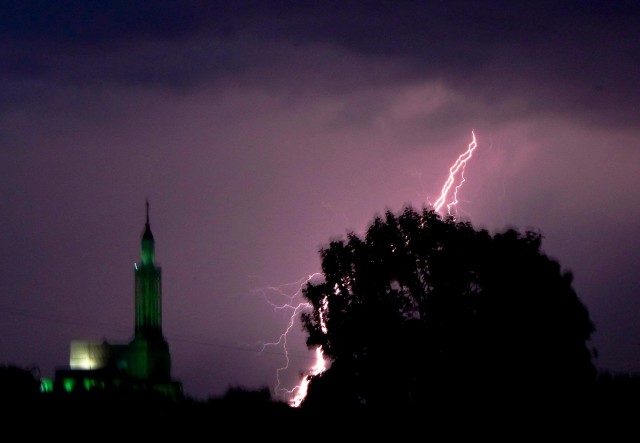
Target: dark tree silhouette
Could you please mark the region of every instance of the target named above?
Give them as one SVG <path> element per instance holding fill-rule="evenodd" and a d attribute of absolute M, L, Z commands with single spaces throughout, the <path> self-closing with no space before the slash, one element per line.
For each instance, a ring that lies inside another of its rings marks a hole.
<path fill-rule="evenodd" d="M 443 219 L 432 210 L 425 209 L 420 213 L 409 206 L 397 216 L 389 211 L 374 220 L 363 239 L 350 232 L 345 239 L 333 241 L 320 251 L 324 283 L 306 285 L 304 295 L 314 308 L 301 316 L 310 346 L 320 346 L 332 363 L 330 369 L 312 380 L 304 407 L 327 404 L 345 406 L 368 405 L 368 409 L 431 406 L 445 399 L 449 402 L 499 396 L 512 400 L 544 395 L 572 395 L 595 380 L 596 372 L 586 343 L 594 329 L 587 310 L 572 288 L 572 275 L 541 251 L 542 235 L 529 231 L 523 233 L 510 229 L 494 235 L 449 217 Z"/>
<path fill-rule="evenodd" d="M 33 400 L 40 390 L 40 380 L 38 375 L 39 371 L 37 368 L 29 369 L 23 368 L 13 365 L 0 366 L 0 398 L 3 401 L 11 400 L 10 401 L 20 400 L 24 401 Z"/>

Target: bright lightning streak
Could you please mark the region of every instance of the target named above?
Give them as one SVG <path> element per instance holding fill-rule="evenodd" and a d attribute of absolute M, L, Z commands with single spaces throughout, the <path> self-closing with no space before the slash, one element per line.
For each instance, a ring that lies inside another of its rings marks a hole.
<path fill-rule="evenodd" d="M 328 367 L 321 347 L 315 348 L 315 363 L 302 377 L 300 384 L 289 390 L 281 387 L 280 373 L 289 369 L 290 361 L 287 346 L 287 337 L 294 324 L 296 318 L 303 310 L 312 308 L 311 304 L 304 302 L 294 303 L 295 298 L 301 296 L 303 288 L 313 279 L 322 278 L 322 273 L 315 273 L 306 278 L 284 286 L 298 285 L 298 289 L 290 297 L 279 287 L 271 287 L 267 288 L 289 298 L 289 302 L 281 305 L 272 302 L 265 295 L 265 300 L 276 310 L 291 310 L 288 326 L 275 342 L 263 343 L 261 352 L 268 346 L 282 346 L 285 357 L 285 365 L 276 370 L 277 384 L 275 388 L 275 393 L 284 393 L 286 397 L 294 396 L 288 399 L 288 403 L 293 407 L 299 407 L 307 396 L 309 384 L 312 378 L 324 372 Z M 449 175 L 443 187 L 439 198 L 434 205 L 434 209 L 439 213 L 445 204 L 447 208 L 447 214 L 451 214 L 451 208 L 458 204 L 457 195 L 465 181 L 464 173 L 467 163 L 472 157 L 473 153 L 477 147 L 476 135 L 472 130 L 472 140 L 465 152 L 461 154 L 449 170 Z M 327 333 L 325 318 L 328 308 L 328 302 L 325 298 L 320 309 L 320 325 L 323 333 Z"/>
<path fill-rule="evenodd" d="M 295 304 L 294 300 L 301 296 L 304 286 L 313 280 L 317 280 L 322 277 L 322 273 L 314 273 L 304 279 L 279 287 L 271 286 L 260 291 L 270 290 L 289 298 L 289 302 L 281 305 L 274 303 L 265 296 L 264 299 L 276 310 L 287 310 L 291 312 L 288 324 L 286 328 L 276 341 L 272 342 L 262 343 L 261 353 L 267 347 L 282 347 L 285 357 L 285 364 L 276 370 L 276 377 L 277 383 L 274 389 L 275 393 L 289 397 L 293 395 L 288 401 L 291 406 L 298 407 L 302 402 L 306 396 L 311 377 L 317 375 L 326 370 L 326 363 L 322 351 L 320 347 L 316 348 L 316 360 L 309 373 L 304 375 L 299 385 L 289 389 L 281 388 L 281 373 L 289 369 L 290 363 L 289 353 L 287 347 L 287 339 L 296 319 L 303 310 L 312 308 L 312 304 L 305 302 L 300 302 Z M 326 312 L 327 304 L 325 299 L 321 313 L 321 327 L 325 334 L 327 330 L 324 321 L 323 312 Z M 287 295 L 282 288 L 295 285 L 299 288 L 291 295 Z"/>
<path fill-rule="evenodd" d="M 293 407 L 299 407 L 307 395 L 310 382 L 312 377 L 320 374 L 327 369 L 326 362 L 321 347 L 317 347 L 315 350 L 316 357 L 316 361 L 313 367 L 309 370 L 309 374 L 304 375 L 300 384 L 294 388 L 291 392 L 296 391 L 295 396 L 288 402 Z"/>
<path fill-rule="evenodd" d="M 471 158 L 475 149 L 477 148 L 477 143 L 474 131 L 472 131 L 472 140 L 468 147 L 467 151 L 460 155 L 456 161 L 449 170 L 449 175 L 443 187 L 439 198 L 434 205 L 434 208 L 438 213 L 446 203 L 447 214 L 451 214 L 451 207 L 458 205 L 457 193 L 465 181 L 464 175 L 464 171 L 467 163 Z M 450 194 L 452 194 L 448 204 L 447 202 Z M 457 185 L 452 189 L 457 180 Z"/>
<path fill-rule="evenodd" d="M 290 405 L 294 407 L 299 407 L 307 396 L 309 384 L 313 376 L 316 376 L 324 372 L 327 368 L 326 361 L 321 347 L 319 345 L 315 350 L 315 365 L 310 369 L 308 374 L 304 375 L 299 385 L 293 388 L 291 393 L 296 392 L 293 398 L 289 402 Z M 326 313 L 328 309 L 328 301 L 326 297 L 322 300 L 322 305 L 319 311 L 320 315 L 320 321 L 321 331 L 325 334 L 328 332 L 325 320 Z"/>

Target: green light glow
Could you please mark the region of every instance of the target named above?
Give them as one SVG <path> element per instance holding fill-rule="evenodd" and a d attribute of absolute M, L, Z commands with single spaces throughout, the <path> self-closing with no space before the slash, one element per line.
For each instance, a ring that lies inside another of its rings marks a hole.
<path fill-rule="evenodd" d="M 84 378 L 83 381 L 85 391 L 90 391 L 95 385 L 96 387 L 96 381 L 92 379 L 86 378 Z"/>
<path fill-rule="evenodd" d="M 45 377 L 41 379 L 40 390 L 41 393 L 49 393 L 53 392 L 54 387 L 53 383 L 53 379 L 48 377 Z"/>
<path fill-rule="evenodd" d="M 72 392 L 75 386 L 76 382 L 74 379 L 70 378 L 65 378 L 63 381 L 64 390 L 68 393 Z"/>

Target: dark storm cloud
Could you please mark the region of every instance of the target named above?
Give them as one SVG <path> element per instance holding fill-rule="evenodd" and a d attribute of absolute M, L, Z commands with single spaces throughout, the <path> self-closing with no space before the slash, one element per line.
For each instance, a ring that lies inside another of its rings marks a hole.
<path fill-rule="evenodd" d="M 640 97 L 636 74 L 640 56 L 640 30 L 636 23 L 640 17 L 640 5 L 636 2 L 537 2 L 525 4 L 519 2 L 492 1 L 484 2 L 416 2 L 379 2 L 339 3 L 310 14 L 306 11 L 288 11 L 281 23 L 285 34 L 301 43 L 328 41 L 361 54 L 394 59 L 406 65 L 413 77 L 439 79 L 455 89 L 502 107 L 514 97 L 526 97 L 527 107 L 515 109 L 516 113 L 536 112 L 543 108 L 547 111 L 579 113 L 589 120 L 606 118 L 609 122 L 634 124 L 638 121 L 637 102 Z M 510 105 L 506 113 L 515 112 Z"/>
<path fill-rule="evenodd" d="M 640 5 L 636 2 L 581 1 L 520 3 L 504 1 L 470 2 L 359 1 L 291 2 L 118 1 L 114 2 L 70 0 L 61 2 L 29 1 L 6 2 L 0 15 L 0 27 L 5 53 L 1 72 L 5 78 L 21 79 L 31 77 L 78 83 L 114 81 L 137 86 L 157 84 L 182 88 L 201 82 L 240 75 L 258 66 L 273 62 L 274 45 L 290 45 L 291 54 L 279 54 L 283 61 L 304 50 L 316 51 L 319 46 L 327 45 L 370 60 L 394 64 L 394 70 L 374 67 L 349 83 L 350 89 L 378 84 L 428 80 L 444 81 L 448 86 L 493 106 L 496 120 L 520 117 L 535 112 L 576 113 L 592 123 L 603 118 L 610 124 L 634 124 L 638 119 L 637 102 L 640 98 L 635 72 L 640 60 Z M 338 80 L 323 86 L 343 85 L 344 78 L 338 74 Z"/>
<path fill-rule="evenodd" d="M 58 1 L 34 0 L 4 1 L 0 7 L 2 14 L 0 18 L 1 34 L 3 38 L 24 39 L 34 43 L 63 44 L 70 46 L 102 45 L 146 35 L 158 37 L 174 37 L 194 27 L 203 16 L 194 12 L 191 6 L 193 2 L 157 1 L 137 1 L 63 0 Z"/>

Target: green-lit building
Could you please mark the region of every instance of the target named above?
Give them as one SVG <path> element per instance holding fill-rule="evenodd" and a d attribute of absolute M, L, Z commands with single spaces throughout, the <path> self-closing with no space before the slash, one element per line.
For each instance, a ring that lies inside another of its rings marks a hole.
<path fill-rule="evenodd" d="M 155 244 L 149 221 L 149 206 L 147 201 L 145 227 L 141 242 L 141 261 L 135 264 L 135 330 L 133 339 L 128 344 L 113 344 L 106 342 L 72 341 L 70 348 L 70 364 L 68 369 L 58 369 L 53 383 L 42 385 L 45 391 L 52 390 L 56 392 L 82 392 L 98 390 L 107 391 L 151 391 L 161 393 L 175 399 L 182 398 L 182 384 L 171 379 L 171 360 L 169 346 L 162 332 L 162 298 L 161 269 L 155 262 Z"/>

